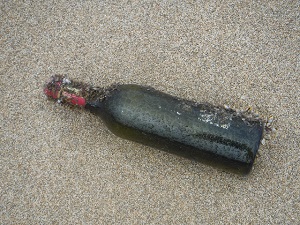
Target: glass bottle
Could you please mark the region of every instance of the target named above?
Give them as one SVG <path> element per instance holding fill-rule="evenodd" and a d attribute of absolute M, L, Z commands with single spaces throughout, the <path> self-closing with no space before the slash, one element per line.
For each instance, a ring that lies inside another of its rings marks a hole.
<path fill-rule="evenodd" d="M 250 172 L 256 156 L 264 130 L 263 124 L 260 118 L 249 115 L 239 113 L 231 109 L 227 109 L 223 107 L 215 106 L 205 103 L 198 103 L 175 97 L 152 88 L 133 84 L 118 84 L 105 88 L 93 87 L 89 85 L 78 82 L 71 81 L 63 76 L 56 75 L 45 85 L 44 92 L 47 96 L 60 102 L 82 107 L 90 111 L 101 118 L 111 132 L 120 137 L 134 141 L 175 154 L 182 156 L 240 174 L 246 175 Z"/>

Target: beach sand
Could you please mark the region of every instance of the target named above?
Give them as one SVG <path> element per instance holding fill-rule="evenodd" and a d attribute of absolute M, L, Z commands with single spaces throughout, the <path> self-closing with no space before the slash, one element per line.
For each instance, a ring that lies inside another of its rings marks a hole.
<path fill-rule="evenodd" d="M 299 62 L 299 1 L 250 2 L 226 1 L 222 3 L 205 1 L 152 2 L 126 1 L 119 2 L 93 1 L 24 2 L 0 1 L 0 56 L 1 90 L 0 187 L 0 224 L 263 224 L 298 224 L 300 211 L 300 156 L 299 145 L 300 93 Z M 250 176 L 243 177 L 119 138 L 111 134 L 100 119 L 81 109 L 67 107 L 47 100 L 43 93 L 43 85 L 53 74 L 64 74 L 70 78 L 99 86 L 107 86 L 113 83 L 133 83 L 150 86 L 173 95 L 199 102 L 209 102 L 216 105 L 227 105 L 236 109 L 246 109 L 250 107 L 265 118 L 273 116 L 276 130 L 261 148 Z"/>

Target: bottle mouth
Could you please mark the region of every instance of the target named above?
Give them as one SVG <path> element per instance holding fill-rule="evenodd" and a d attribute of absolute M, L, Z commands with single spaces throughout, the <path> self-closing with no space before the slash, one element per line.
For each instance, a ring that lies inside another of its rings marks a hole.
<path fill-rule="evenodd" d="M 86 104 L 86 100 L 82 95 L 82 88 L 78 87 L 74 87 L 73 82 L 68 79 L 64 76 L 58 75 L 56 75 L 51 77 L 50 81 L 45 85 L 44 90 L 44 94 L 48 97 L 52 99 L 57 100 L 58 103 L 67 103 L 72 105 L 85 106 Z"/>
<path fill-rule="evenodd" d="M 44 89 L 44 94 L 49 97 L 55 99 L 59 99 L 60 95 L 62 80 L 56 75 L 57 76 L 52 76 L 50 80 L 45 84 Z"/>

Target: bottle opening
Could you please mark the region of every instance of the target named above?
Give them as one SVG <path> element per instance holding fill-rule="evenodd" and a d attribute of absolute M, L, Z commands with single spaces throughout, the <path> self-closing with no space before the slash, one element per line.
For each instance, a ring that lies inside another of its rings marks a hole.
<path fill-rule="evenodd" d="M 54 76 L 46 85 L 44 89 L 44 91 L 45 95 L 51 98 L 56 100 L 57 99 L 59 103 L 66 103 L 74 105 L 83 106 L 87 105 L 86 104 L 86 99 L 83 97 L 71 92 L 76 92 L 80 93 L 80 89 L 73 87 L 72 86 L 72 82 L 62 76 Z"/>

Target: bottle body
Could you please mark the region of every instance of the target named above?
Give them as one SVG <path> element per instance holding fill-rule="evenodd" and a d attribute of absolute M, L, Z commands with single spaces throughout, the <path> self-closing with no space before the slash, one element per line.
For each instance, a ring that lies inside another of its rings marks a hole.
<path fill-rule="evenodd" d="M 198 161 L 211 165 L 217 166 L 240 174 L 246 174 L 250 172 L 262 137 L 263 130 L 263 126 L 260 120 L 250 120 L 230 110 L 206 104 L 198 104 L 163 93 L 152 88 L 136 85 L 118 85 L 114 87 L 98 93 L 100 97 L 90 97 L 87 95 L 84 107 L 97 115 L 99 115 L 112 133 L 120 137 L 137 142 Z"/>

